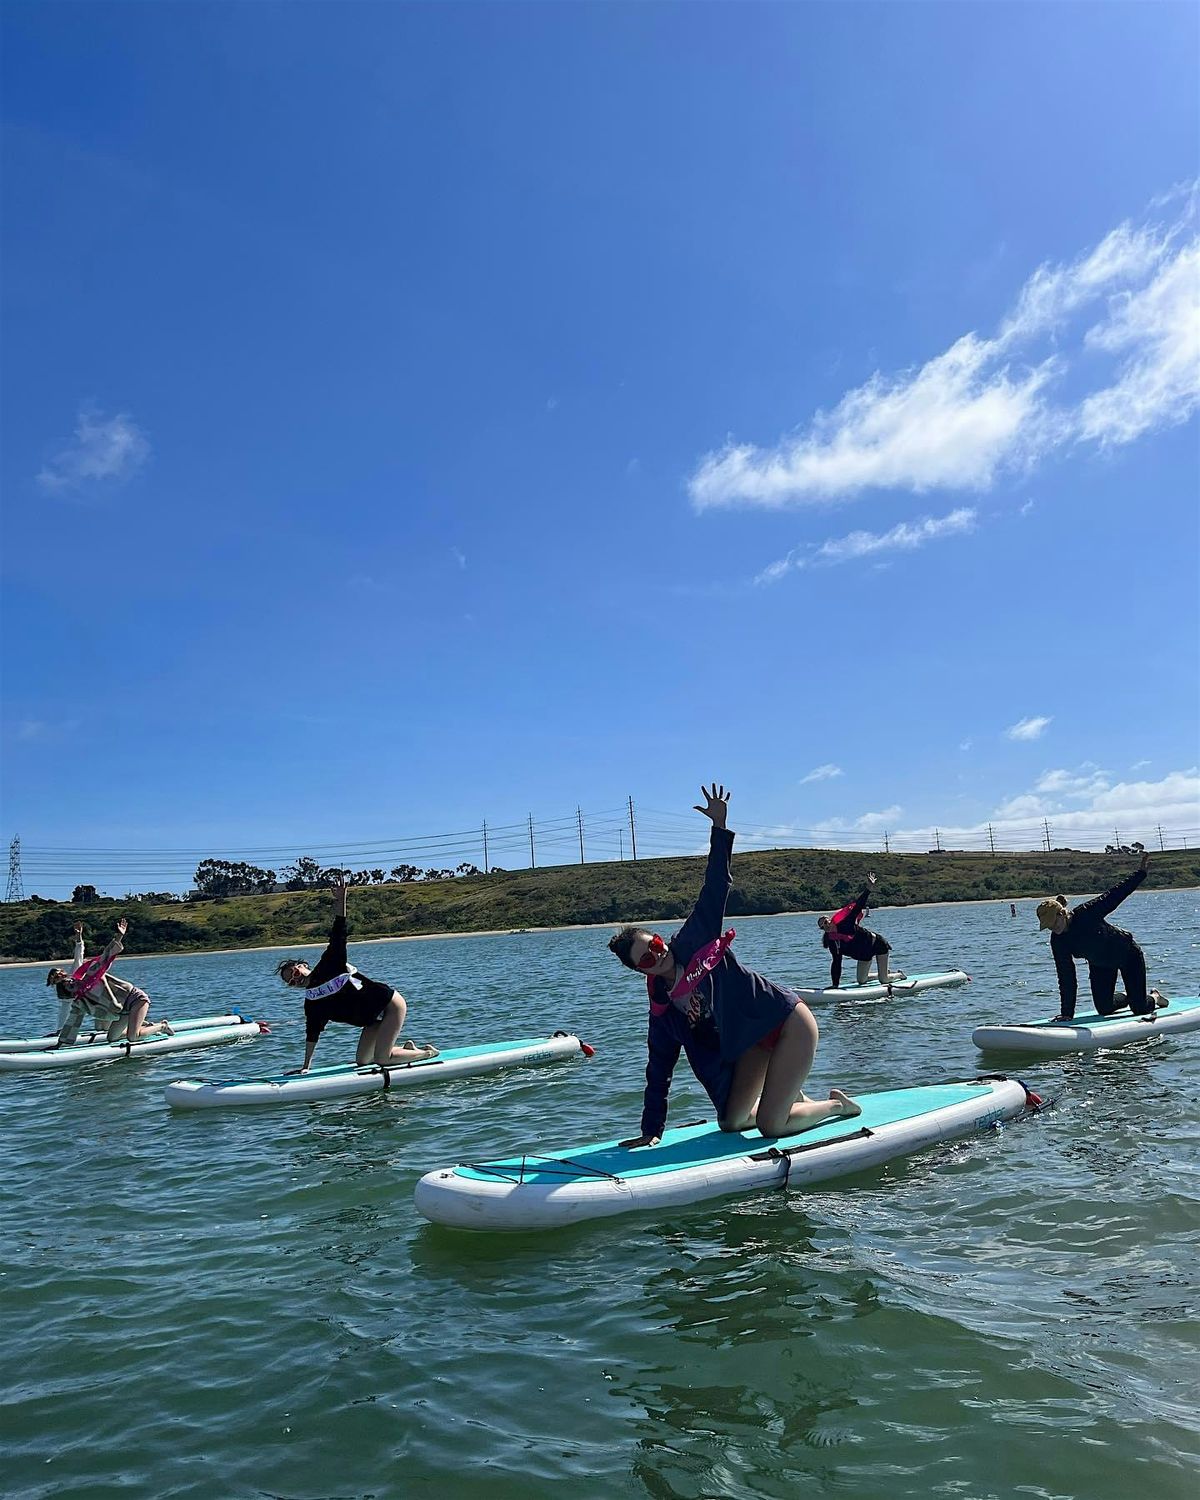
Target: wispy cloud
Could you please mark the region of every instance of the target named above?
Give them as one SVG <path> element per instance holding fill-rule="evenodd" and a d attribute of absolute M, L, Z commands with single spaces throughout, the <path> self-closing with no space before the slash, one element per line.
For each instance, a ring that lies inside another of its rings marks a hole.
<path fill-rule="evenodd" d="M 452 546 L 450 550 L 452 555 L 460 570 L 465 570 L 467 566 L 467 556 L 457 546 Z"/>
<path fill-rule="evenodd" d="M 940 489 L 987 489 L 1002 470 L 1028 468 L 1051 450 L 1075 442 L 1109 447 L 1187 419 L 1200 403 L 1200 244 L 1195 231 L 1195 187 L 1171 224 L 1123 224 L 1072 263 L 1040 266 L 1019 292 L 1013 310 L 990 338 L 970 332 L 916 369 L 874 376 L 771 447 L 733 441 L 701 458 L 688 484 L 695 509 L 739 505 L 775 508 L 849 499 L 872 487 L 924 492 Z M 1066 405 L 1055 405 L 1051 395 L 1068 371 L 1083 382 L 1087 392 Z M 1100 319 L 1084 329 L 1084 313 L 1099 306 Z"/>
<path fill-rule="evenodd" d="M 843 769 L 834 764 L 828 763 L 816 767 L 800 779 L 801 785 L 840 777 L 844 775 Z"/>
<path fill-rule="evenodd" d="M 974 530 L 978 513 L 972 508 L 960 508 L 942 517 L 926 517 L 913 522 L 902 522 L 883 534 L 860 530 L 807 549 L 798 548 L 764 568 L 755 578 L 757 584 L 773 583 L 793 570 L 819 565 L 830 565 L 858 560 L 893 551 L 913 551 L 932 541 Z"/>
<path fill-rule="evenodd" d="M 1130 773 L 1136 772 L 1149 766 L 1152 762 L 1148 759 L 1142 759 L 1130 765 Z"/>
<path fill-rule="evenodd" d="M 994 839 L 997 848 L 1027 849 L 1041 847 L 1047 827 L 1054 847 L 1102 847 L 1118 833 L 1123 844 L 1140 838 L 1149 847 L 1160 825 L 1176 848 L 1182 835 L 1193 836 L 1200 823 L 1200 770 L 1196 767 L 1171 772 L 1156 781 L 1109 781 L 1105 772 L 1085 767 L 1076 772 L 1057 770 L 1044 772 L 1030 790 L 1002 799 L 986 818 L 974 823 L 904 826 L 901 807 L 891 807 L 855 818 L 833 819 L 815 829 L 793 830 L 808 841 L 862 847 L 881 847 L 885 830 L 892 852 L 932 849 L 939 838 L 943 848 L 987 849 Z"/>
<path fill-rule="evenodd" d="M 1036 716 L 1022 719 L 1011 725 L 1004 732 L 1007 738 L 1016 741 L 1032 741 L 1041 737 L 1052 720 L 1052 716 Z"/>
<path fill-rule="evenodd" d="M 129 479 L 147 462 L 150 452 L 150 445 L 145 435 L 128 414 L 122 413 L 106 418 L 93 408 L 85 405 L 79 412 L 72 442 L 45 465 L 36 477 L 37 484 L 48 493 L 69 493 L 100 484 L 111 484 Z"/>

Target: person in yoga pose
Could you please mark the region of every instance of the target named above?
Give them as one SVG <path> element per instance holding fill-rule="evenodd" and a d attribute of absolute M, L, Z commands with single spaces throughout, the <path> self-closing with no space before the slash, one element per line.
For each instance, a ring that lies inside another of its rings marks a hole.
<path fill-rule="evenodd" d="M 123 917 L 117 921 L 115 935 L 99 956 L 85 962 L 82 922 L 74 927 L 74 968 L 70 974 L 58 967 L 50 969 L 46 983 L 54 986 L 60 1001 L 66 1004 L 65 1014 L 61 1012 L 57 1046 L 69 1046 L 75 1044 L 84 1016 L 91 1015 L 95 1032 L 105 1029 L 108 1044 L 123 1040 L 132 1043 L 152 1034 L 173 1035 L 169 1022 L 145 1023 L 151 1002 L 146 992 L 110 972 L 111 966 L 123 950 L 123 939 L 128 929 L 127 920 Z"/>
<path fill-rule="evenodd" d="M 339 872 L 333 884 L 335 914 L 327 947 L 314 969 L 297 957 L 284 959 L 276 970 L 287 986 L 305 989 L 306 1046 L 303 1065 L 295 1072 L 308 1073 L 317 1042 L 326 1026 L 332 1021 L 361 1029 L 356 1055 L 358 1066 L 372 1064 L 383 1067 L 423 1060 L 438 1055 L 437 1047 L 407 1042 L 401 1046 L 393 1045 L 406 1020 L 407 1008 L 404 998 L 388 984 L 362 976 L 348 960 L 346 915 L 347 883 L 344 872 Z"/>
<path fill-rule="evenodd" d="M 1152 1016 L 1156 1009 L 1170 1003 L 1157 989 L 1147 990 L 1147 973 L 1144 952 L 1130 933 L 1103 920 L 1145 880 L 1149 855 L 1143 854 L 1139 868 L 1110 890 L 1071 909 L 1063 895 L 1041 901 L 1036 908 L 1040 932 L 1049 928 L 1051 934 L 1050 945 L 1057 972 L 1060 995 L 1060 1011 L 1055 1020 L 1066 1024 L 1074 1018 L 1077 995 L 1076 957 L 1087 959 L 1091 992 L 1097 1014 L 1110 1015 L 1127 1005 L 1134 1014 Z M 1115 992 L 1118 972 L 1125 983 L 1125 999 L 1118 999 Z"/>
<path fill-rule="evenodd" d="M 802 1092 L 818 1046 L 818 1026 L 810 1010 L 796 995 L 741 964 L 731 949 L 734 930 L 722 931 L 731 880 L 732 833 L 727 827 L 728 792 L 714 783 L 696 809 L 712 821 L 709 857 L 703 887 L 692 914 L 669 942 L 639 926 L 625 926 L 607 945 L 622 964 L 646 978 L 649 1000 L 648 1057 L 640 1137 L 621 1143 L 628 1148 L 651 1146 L 660 1140 L 667 1118 L 670 1081 L 681 1049 L 716 1109 L 721 1130 L 742 1131 L 756 1126 L 764 1136 L 780 1136 L 814 1127 L 831 1118 L 861 1114 L 860 1106 L 839 1089 L 831 1089 L 827 1100 L 811 1100 Z"/>
<path fill-rule="evenodd" d="M 857 982 L 860 986 L 868 981 L 872 959 L 876 961 L 879 983 L 886 985 L 892 980 L 907 977 L 900 971 L 889 972 L 890 943 L 880 935 L 860 925 L 860 919 L 868 905 L 877 876 L 869 872 L 866 885 L 856 900 L 830 917 L 819 917 L 818 924 L 822 931 L 822 945 L 832 953 L 830 988 L 838 989 L 840 985 L 843 955 L 857 960 Z"/>

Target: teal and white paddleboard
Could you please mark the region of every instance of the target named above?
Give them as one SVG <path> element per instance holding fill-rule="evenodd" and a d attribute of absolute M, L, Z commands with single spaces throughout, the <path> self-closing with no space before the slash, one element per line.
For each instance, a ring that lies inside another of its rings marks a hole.
<path fill-rule="evenodd" d="M 862 1115 L 829 1121 L 811 1130 L 781 1138 L 764 1138 L 757 1130 L 729 1134 L 708 1122 L 669 1129 L 657 1146 L 630 1149 L 613 1140 L 549 1154 L 529 1154 L 432 1171 L 418 1180 L 414 1206 L 428 1220 L 453 1227 L 487 1230 L 536 1230 L 639 1210 L 668 1208 L 767 1187 L 806 1187 L 867 1169 L 942 1141 L 981 1130 L 1023 1113 L 1029 1101 L 1025 1086 L 1015 1079 L 994 1078 L 858 1095 Z"/>
<path fill-rule="evenodd" d="M 983 1026 L 974 1030 L 972 1038 L 976 1046 L 984 1051 L 1063 1054 L 1121 1047 L 1158 1036 L 1178 1034 L 1200 1029 L 1200 997 L 1172 998 L 1166 1008 L 1157 1010 L 1152 1016 L 1137 1016 L 1126 1010 L 1110 1016 L 1101 1016 L 1094 1012 L 1078 1013 L 1069 1024 L 1045 1020 L 1019 1024 Z"/>
<path fill-rule="evenodd" d="M 880 1000 L 890 998 L 903 998 L 936 988 L 961 986 L 970 982 L 970 976 L 961 970 L 909 974 L 886 985 L 882 984 L 876 979 L 863 984 L 844 984 L 836 988 L 798 988 L 793 991 L 808 1004 L 834 1002 L 849 1000 Z"/>
<path fill-rule="evenodd" d="M 188 1030 L 179 1029 L 173 1036 L 153 1035 L 133 1043 L 120 1042 L 109 1044 L 101 1038 L 94 1042 L 58 1049 L 21 1052 L 0 1052 L 0 1072 L 30 1071 L 41 1069 L 58 1069 L 123 1059 L 142 1060 L 173 1052 L 259 1036 L 264 1028 L 256 1021 L 239 1018 L 233 1023 L 209 1025 Z"/>
<path fill-rule="evenodd" d="M 444 1050 L 435 1057 L 411 1062 L 396 1061 L 383 1068 L 377 1066 L 337 1065 L 311 1070 L 306 1075 L 286 1074 L 266 1079 L 217 1082 L 182 1080 L 171 1083 L 165 1090 L 166 1104 L 175 1109 L 222 1109 L 303 1103 L 388 1090 L 405 1090 L 513 1067 L 534 1065 L 590 1055 L 592 1051 L 573 1034 L 557 1033 L 552 1036 Z"/>
<path fill-rule="evenodd" d="M 53 1032 L 39 1037 L 0 1039 L 0 1053 L 44 1051 L 56 1046 L 58 1032 Z M 191 1031 L 216 1026 L 240 1024 L 244 1018 L 234 1013 L 170 1021 L 175 1032 Z M 89 1032 L 79 1037 L 74 1045 L 80 1047 L 106 1045 L 106 1027 L 94 1032 Z"/>

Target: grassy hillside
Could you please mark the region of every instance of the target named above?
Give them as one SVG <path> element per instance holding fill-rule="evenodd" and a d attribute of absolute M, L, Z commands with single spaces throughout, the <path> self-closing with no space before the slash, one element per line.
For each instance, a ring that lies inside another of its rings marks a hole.
<path fill-rule="evenodd" d="M 702 881 L 704 859 L 691 857 L 517 871 L 434 882 L 354 888 L 350 893 L 351 937 L 362 938 L 644 920 L 665 925 L 686 915 Z M 869 857 L 856 853 L 796 849 L 735 854 L 729 916 L 801 910 L 832 910 L 857 893 L 867 868 L 876 869 L 878 905 L 1096 892 L 1118 881 L 1136 865 L 1136 858 L 1069 851 L 1010 854 L 947 853 Z M 110 935 L 117 915 L 129 915 L 128 953 L 157 953 L 323 941 L 331 918 L 328 893 L 308 891 L 152 906 L 105 900 L 88 906 L 26 902 L 0 905 L 0 955 L 6 960 L 61 958 L 70 951 L 70 927 L 82 917 L 90 951 Z M 1170 851 L 1153 855 L 1146 888 L 1200 885 L 1200 851 Z"/>

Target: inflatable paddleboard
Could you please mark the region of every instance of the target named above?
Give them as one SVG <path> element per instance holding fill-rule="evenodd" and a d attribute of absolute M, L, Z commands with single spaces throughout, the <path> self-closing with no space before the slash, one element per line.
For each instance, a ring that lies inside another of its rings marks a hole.
<path fill-rule="evenodd" d="M 0 1039 L 0 1053 L 40 1051 L 55 1047 L 57 1040 L 57 1031 L 38 1037 Z M 237 1014 L 231 1013 L 176 1021 L 171 1019 L 173 1030 L 180 1032 L 241 1023 L 243 1018 Z M 89 1032 L 79 1037 L 74 1045 L 80 1047 L 106 1044 L 106 1027 L 96 1032 Z"/>
<path fill-rule="evenodd" d="M 1168 1006 L 1147 1017 L 1137 1016 L 1126 1010 L 1110 1016 L 1101 1016 L 1094 1012 L 1077 1014 L 1070 1023 L 1055 1024 L 1048 1020 L 1009 1025 L 979 1027 L 973 1032 L 972 1041 L 982 1051 L 1027 1052 L 1062 1054 L 1120 1047 L 1157 1036 L 1178 1034 L 1200 1029 L 1200 997 L 1172 998 Z"/>
<path fill-rule="evenodd" d="M 574 1034 L 560 1033 L 548 1038 L 529 1039 L 446 1050 L 435 1057 L 408 1063 L 397 1061 L 384 1068 L 350 1064 L 314 1069 L 305 1075 L 284 1075 L 257 1081 L 206 1082 L 190 1080 L 173 1081 L 165 1090 L 166 1103 L 174 1109 L 218 1109 L 292 1104 L 428 1085 L 512 1067 L 539 1064 L 591 1054 Z"/>
<path fill-rule="evenodd" d="M 889 987 L 891 998 L 903 998 L 935 988 L 960 986 L 970 982 L 970 976 L 961 970 L 911 974 L 890 983 L 890 987 L 873 980 L 861 985 L 856 984 L 842 985 L 837 988 L 798 988 L 793 991 L 808 1004 L 854 1000 L 879 1000 L 889 998 Z"/>
<path fill-rule="evenodd" d="M 238 1019 L 234 1024 L 206 1026 L 165 1037 L 156 1034 L 134 1043 L 121 1042 L 109 1044 L 100 1039 L 93 1043 L 58 1049 L 16 1053 L 0 1053 L 0 1072 L 71 1067 L 128 1058 L 138 1060 L 177 1051 L 259 1036 L 264 1029 L 260 1022 Z"/>
<path fill-rule="evenodd" d="M 986 1128 L 1019 1115 L 1035 1100 L 1019 1081 L 1000 1077 L 859 1095 L 862 1115 L 836 1119 L 790 1137 L 764 1138 L 757 1130 L 727 1134 L 708 1121 L 667 1130 L 657 1146 L 629 1150 L 613 1140 L 548 1155 L 527 1155 L 433 1171 L 420 1178 L 415 1190 L 415 1206 L 426 1219 L 453 1227 L 490 1230 L 536 1230 L 645 1209 L 661 1209 L 769 1187 L 807 1187 L 864 1170 L 939 1142 Z"/>

